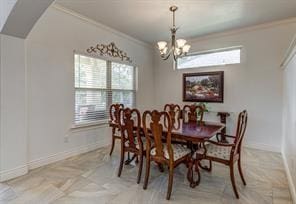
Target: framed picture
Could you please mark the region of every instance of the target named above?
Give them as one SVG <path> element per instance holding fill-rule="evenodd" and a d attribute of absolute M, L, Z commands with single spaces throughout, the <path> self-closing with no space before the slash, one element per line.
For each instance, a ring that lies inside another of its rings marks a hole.
<path fill-rule="evenodd" d="M 189 73 L 183 74 L 183 101 L 198 102 L 210 102 L 223 103 L 224 87 L 224 74 L 223 70 L 218 72 L 209 72 L 193 73 Z"/>

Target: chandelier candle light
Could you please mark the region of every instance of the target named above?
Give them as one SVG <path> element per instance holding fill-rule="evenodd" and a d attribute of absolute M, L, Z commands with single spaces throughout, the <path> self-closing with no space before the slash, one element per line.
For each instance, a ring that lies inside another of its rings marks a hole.
<path fill-rule="evenodd" d="M 173 27 L 169 30 L 171 30 L 171 46 L 169 49 L 168 44 L 168 43 L 164 41 L 160 41 L 157 43 L 159 51 L 160 51 L 160 55 L 163 60 L 167 60 L 170 56 L 172 53 L 173 57 L 175 63 L 177 60 L 177 58 L 184 56 L 188 53 L 191 46 L 188 44 L 186 44 L 187 41 L 183 39 L 177 39 L 176 41 L 176 32 L 178 29 L 175 25 L 175 11 L 179 8 L 176 6 L 171 6 L 169 10 L 172 12 L 173 12 Z"/>

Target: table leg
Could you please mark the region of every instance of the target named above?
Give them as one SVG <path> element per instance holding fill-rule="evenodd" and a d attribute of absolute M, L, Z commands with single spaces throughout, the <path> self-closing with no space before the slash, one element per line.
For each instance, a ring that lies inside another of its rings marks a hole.
<path fill-rule="evenodd" d="M 226 120 L 229 115 L 230 117 L 230 113 L 226 112 L 218 112 L 217 115 L 218 116 L 220 117 L 220 122 L 226 125 Z M 220 142 L 224 143 L 228 143 L 228 142 L 225 136 L 226 132 L 226 126 L 222 129 L 221 134 L 221 140 Z"/>
<path fill-rule="evenodd" d="M 228 143 L 228 142 L 225 136 L 226 130 L 226 128 L 223 128 L 222 132 L 221 130 L 221 141 L 219 142 L 224 143 Z"/>
<path fill-rule="evenodd" d="M 191 188 L 195 188 L 198 184 L 199 186 L 200 180 L 200 173 L 198 167 L 197 163 L 196 165 L 196 159 L 195 161 L 192 157 L 190 158 L 189 159 L 187 165 L 188 169 L 187 176 L 188 182 L 189 180 L 190 186 Z M 197 180 L 194 180 L 194 172 L 196 172 L 198 177 Z M 193 171 L 194 166 L 195 168 Z"/>

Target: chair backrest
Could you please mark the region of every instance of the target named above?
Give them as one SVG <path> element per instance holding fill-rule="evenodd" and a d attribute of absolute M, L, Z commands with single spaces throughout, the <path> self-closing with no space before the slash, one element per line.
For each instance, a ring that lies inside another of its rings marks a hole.
<path fill-rule="evenodd" d="M 119 112 L 119 125 L 121 132 L 121 140 L 122 144 L 128 147 L 132 148 L 136 148 L 136 141 L 134 140 L 137 140 L 139 145 L 143 150 L 143 145 L 142 141 L 140 137 L 141 123 L 141 117 L 140 112 L 136 109 L 124 108 L 126 109 L 120 109 Z"/>
<path fill-rule="evenodd" d="M 193 104 L 191 105 L 186 105 L 184 106 L 182 111 L 183 113 L 183 120 L 186 122 L 201 122 L 203 121 L 204 107 L 197 105 Z"/>
<path fill-rule="evenodd" d="M 171 143 L 171 142 L 172 121 L 170 115 L 166 112 L 164 111 L 160 112 L 156 110 L 151 111 L 145 111 L 142 118 L 143 124 L 144 133 L 146 138 L 146 151 L 150 153 L 152 141 L 151 138 L 153 139 L 153 146 L 155 147 L 156 153 L 154 156 L 155 159 L 161 162 L 162 161 L 167 160 L 164 155 L 164 146 L 162 141 L 163 137 L 162 138 L 163 134 L 164 127 L 167 134 L 165 135 L 166 137 L 166 144 L 168 152 L 169 160 L 173 162 L 173 151 Z M 165 121 L 167 121 L 167 125 L 164 125 Z"/>
<path fill-rule="evenodd" d="M 242 142 L 244 137 L 247 125 L 248 115 L 246 110 L 245 110 L 241 112 L 240 112 L 238 117 L 237 128 L 234 142 L 235 146 L 233 150 L 233 153 L 238 154 L 236 153 L 240 153 L 241 147 Z"/>
<path fill-rule="evenodd" d="M 125 107 L 123 106 L 125 105 L 121 104 L 116 103 L 118 104 L 113 104 L 110 106 L 109 113 L 111 121 L 116 122 L 114 123 L 119 123 L 119 113 L 120 109 L 122 109 Z"/>
<path fill-rule="evenodd" d="M 168 112 L 171 118 L 172 122 L 172 124 L 173 128 L 179 129 L 178 128 L 180 125 L 180 120 L 179 120 L 181 116 L 181 109 L 179 105 L 177 104 L 166 104 L 164 107 L 164 111 Z"/>

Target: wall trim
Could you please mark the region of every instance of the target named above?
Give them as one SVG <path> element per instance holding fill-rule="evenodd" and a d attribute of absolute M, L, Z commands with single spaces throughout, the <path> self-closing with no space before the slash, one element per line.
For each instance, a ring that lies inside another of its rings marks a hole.
<path fill-rule="evenodd" d="M 291 172 L 290 172 L 286 156 L 285 155 L 284 151 L 282 151 L 282 155 L 284 166 L 288 181 L 288 185 L 289 185 L 290 192 L 292 199 L 293 203 L 296 204 L 296 191 L 295 186 L 292 179 Z"/>
<path fill-rule="evenodd" d="M 89 152 L 108 145 L 111 142 L 108 140 L 104 140 L 97 143 L 82 146 L 65 151 L 47 156 L 36 159 L 29 162 L 28 165 L 29 170 L 44 166 L 58 161 L 66 159 L 70 157 Z"/>
<path fill-rule="evenodd" d="M 23 175 L 27 174 L 29 170 L 44 166 L 62 160 L 85 153 L 92 151 L 105 146 L 109 145 L 110 141 L 108 140 L 104 140 L 97 143 L 78 147 L 69 150 L 54 154 L 34 160 L 30 161 L 27 165 L 23 165 L 9 170 L 1 171 L 0 174 L 0 182 L 6 181 Z M 263 144 L 255 143 L 249 143 L 244 145 L 244 147 L 262 150 L 276 152 L 280 152 L 278 147 L 271 146 Z M 285 157 L 283 153 L 282 154 L 283 158 L 288 179 L 291 192 L 294 202 L 296 201 L 296 195 L 290 172 L 288 168 L 287 162 Z"/>
<path fill-rule="evenodd" d="M 257 30 L 266 29 L 272 27 L 283 25 L 285 24 L 296 23 L 296 17 L 294 17 L 290 18 L 276 21 L 269 22 L 261 24 L 254 25 L 236 29 L 228 30 L 229 31 L 220 32 L 204 35 L 202 36 L 189 38 L 190 43 L 193 43 L 206 40 L 210 40 L 210 39 L 223 37 L 235 35 L 242 33 L 255 31 Z"/>
<path fill-rule="evenodd" d="M 27 165 L 23 165 L 12 169 L 6 170 L 0 172 L 0 182 L 6 181 L 20 176 L 24 175 L 28 173 L 28 167 Z"/>
<path fill-rule="evenodd" d="M 244 146 L 245 147 L 255 149 L 266 151 L 274 152 L 279 153 L 281 153 L 281 148 L 277 146 L 263 144 L 261 143 L 257 143 L 247 142 L 249 143 L 245 143 Z"/>
<path fill-rule="evenodd" d="M 69 150 L 54 154 L 34 160 L 27 163 L 27 165 L 23 165 L 12 169 L 6 170 L 0 172 L 0 182 L 3 182 L 17 177 L 22 176 L 28 173 L 28 170 L 34 169 L 40 167 L 62 160 L 85 153 L 92 151 L 105 146 L 109 145 L 110 141 L 106 139 L 96 143 L 78 147 Z"/>
<path fill-rule="evenodd" d="M 293 58 L 296 54 L 296 35 L 295 35 L 288 49 L 287 50 L 282 63 L 281 64 L 281 68 L 284 69 L 286 68 L 289 63 Z"/>
<path fill-rule="evenodd" d="M 89 18 L 70 9 L 66 8 L 60 4 L 54 3 L 51 7 L 63 12 L 79 19 L 89 24 L 105 30 L 114 34 L 120 37 L 122 37 L 128 40 L 138 44 L 145 47 L 152 49 L 154 47 L 147 43 L 130 36 L 130 35 L 124 33 L 114 29 L 96 21 Z"/>

